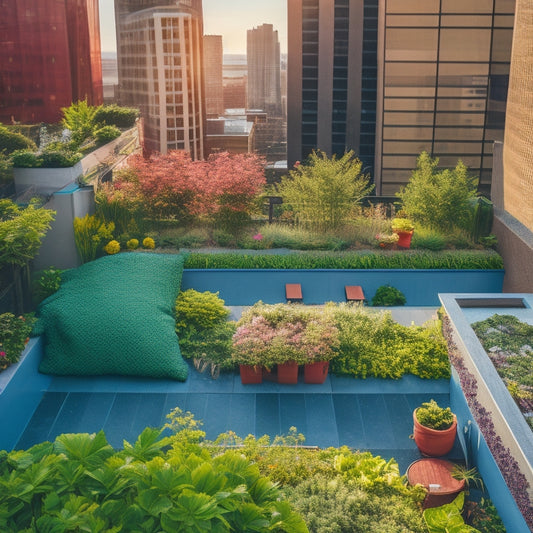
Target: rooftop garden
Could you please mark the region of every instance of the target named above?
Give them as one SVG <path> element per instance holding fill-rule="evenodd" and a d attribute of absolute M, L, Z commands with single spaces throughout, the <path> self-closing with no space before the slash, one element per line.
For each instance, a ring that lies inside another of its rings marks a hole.
<path fill-rule="evenodd" d="M 364 256 L 370 251 L 385 259 L 385 268 L 397 261 L 397 252 L 414 251 L 408 257 L 433 252 L 436 256 L 443 255 L 442 265 L 451 260 L 449 251 L 474 251 L 492 261 L 495 238 L 490 235 L 492 208 L 491 203 L 476 197 L 476 184 L 460 161 L 454 169 L 437 169 L 438 160 L 422 153 L 408 185 L 397 194 L 397 203 L 388 206 L 381 204 L 365 206 L 363 201 L 372 191 L 370 177 L 362 173 L 360 162 L 351 151 L 340 157 L 327 158 L 322 152 L 314 152 L 307 161 L 297 166 L 277 184 L 266 186 L 262 159 L 250 154 L 213 154 L 205 161 L 192 161 L 187 153 L 175 151 L 165 155 L 156 154 L 147 159 L 140 156 L 130 157 L 128 168 L 116 172 L 112 182 L 101 185 L 96 194 L 96 217 L 101 225 L 113 223 L 113 238 L 123 250 L 130 248 L 132 239 L 140 242 L 147 236 L 152 237 L 157 248 L 171 251 L 176 249 L 219 248 L 265 250 L 280 248 L 303 251 L 360 252 Z M 272 204 L 271 219 L 267 222 L 264 209 L 271 198 L 281 203 Z"/>

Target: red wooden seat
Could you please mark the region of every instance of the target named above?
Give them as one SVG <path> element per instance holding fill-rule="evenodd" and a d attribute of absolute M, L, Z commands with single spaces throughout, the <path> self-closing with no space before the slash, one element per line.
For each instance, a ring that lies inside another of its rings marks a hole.
<path fill-rule="evenodd" d="M 365 299 L 364 293 L 361 286 L 345 286 L 345 290 L 346 298 L 347 301 L 364 301 Z"/>
<path fill-rule="evenodd" d="M 302 301 L 303 299 L 301 284 L 297 283 L 292 284 L 288 283 L 289 284 L 285 284 L 286 299 L 289 301 Z"/>

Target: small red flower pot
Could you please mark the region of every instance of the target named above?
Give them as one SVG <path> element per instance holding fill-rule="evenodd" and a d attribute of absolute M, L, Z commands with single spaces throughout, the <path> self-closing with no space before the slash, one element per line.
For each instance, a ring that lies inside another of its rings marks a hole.
<path fill-rule="evenodd" d="M 304 371 L 304 382 L 308 384 L 323 384 L 328 374 L 329 361 L 317 361 L 319 362 L 309 363 L 305 364 Z"/>
<path fill-rule="evenodd" d="M 414 429 L 413 433 L 415 442 L 419 450 L 424 456 L 433 457 L 437 457 L 445 455 L 451 451 L 454 445 L 457 431 L 457 419 L 455 415 L 453 417 L 454 421 L 450 428 L 443 430 L 437 430 L 423 426 L 418 422 L 415 409 L 413 416 Z"/>
<path fill-rule="evenodd" d="M 288 363 L 278 364 L 277 367 L 278 383 L 283 384 L 296 384 L 298 381 L 298 363 L 294 362 L 286 362 Z"/>
<path fill-rule="evenodd" d="M 412 236 L 414 232 L 412 231 L 408 232 L 402 231 L 398 231 L 394 232 L 397 233 L 399 238 L 397 244 L 399 247 L 404 248 L 410 248 Z"/>
<path fill-rule="evenodd" d="M 261 367 L 257 367 L 250 365 L 243 365 L 239 365 L 240 371 L 240 375 L 242 384 L 258 384 L 262 383 L 263 372 Z"/>

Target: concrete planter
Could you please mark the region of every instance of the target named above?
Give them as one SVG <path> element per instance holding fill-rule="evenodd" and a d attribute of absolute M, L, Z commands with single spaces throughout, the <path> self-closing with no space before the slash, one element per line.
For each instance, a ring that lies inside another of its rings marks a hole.
<path fill-rule="evenodd" d="M 48 196 L 74 182 L 77 178 L 83 174 L 82 162 L 81 161 L 72 167 L 62 168 L 14 168 L 13 171 L 16 194 L 19 195 L 30 189 L 36 194 L 40 194 Z"/>

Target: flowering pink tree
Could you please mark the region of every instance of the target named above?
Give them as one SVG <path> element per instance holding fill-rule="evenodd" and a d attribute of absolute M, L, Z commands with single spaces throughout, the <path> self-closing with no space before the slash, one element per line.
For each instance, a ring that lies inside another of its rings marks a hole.
<path fill-rule="evenodd" d="M 137 195 L 141 197 L 150 215 L 160 218 L 172 217 L 187 221 L 195 217 L 211 219 L 217 223 L 230 227 L 240 224 L 249 217 L 254 206 L 254 202 L 266 182 L 264 175 L 264 160 L 253 154 L 230 154 L 226 152 L 210 155 L 206 161 L 192 161 L 188 153 L 183 151 L 172 151 L 167 154 L 153 154 L 147 159 L 138 154 L 129 159 L 130 171 L 118 176 L 114 183 L 114 187 L 131 196 Z"/>

